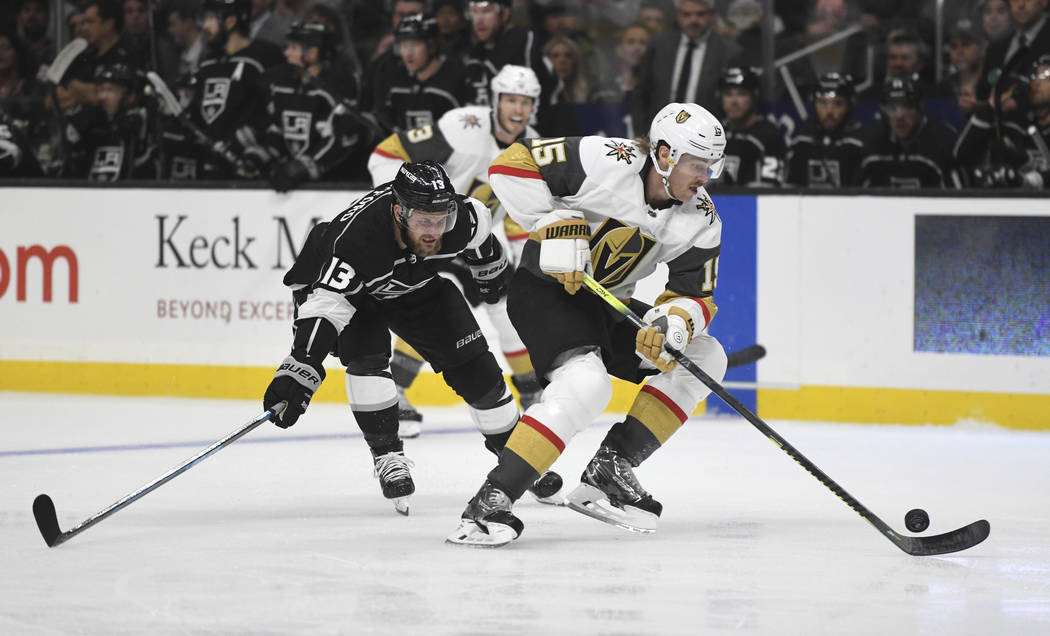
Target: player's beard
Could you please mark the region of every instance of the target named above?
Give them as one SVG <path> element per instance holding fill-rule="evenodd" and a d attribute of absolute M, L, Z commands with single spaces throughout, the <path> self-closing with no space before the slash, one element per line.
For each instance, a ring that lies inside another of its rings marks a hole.
<path fill-rule="evenodd" d="M 442 239 L 440 235 L 434 242 L 427 244 L 422 240 L 422 236 L 407 232 L 407 241 L 412 252 L 421 257 L 426 257 L 435 255 L 440 249 L 442 244 Z"/>

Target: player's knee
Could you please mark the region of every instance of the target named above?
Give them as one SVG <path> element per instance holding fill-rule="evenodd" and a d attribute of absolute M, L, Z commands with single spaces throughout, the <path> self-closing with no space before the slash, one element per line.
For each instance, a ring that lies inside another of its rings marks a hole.
<path fill-rule="evenodd" d="M 355 357 L 346 361 L 345 364 L 347 374 L 360 376 L 375 375 L 387 371 L 390 361 L 388 356 L 381 354 L 370 354 Z"/>
<path fill-rule="evenodd" d="M 727 369 L 728 360 L 726 352 L 718 340 L 709 334 L 700 334 L 687 345 L 685 352 L 688 357 L 697 362 L 704 372 L 720 383 L 724 377 Z"/>
<path fill-rule="evenodd" d="M 444 369 L 442 374 L 445 381 L 467 404 L 472 405 L 478 402 L 491 393 L 505 387 L 502 371 L 491 352 L 487 351 L 458 366 Z"/>
<path fill-rule="evenodd" d="M 573 428 L 577 431 L 584 429 L 605 409 L 611 399 L 613 391 L 612 382 L 599 354 L 594 351 L 575 356 L 564 362 L 550 374 L 551 383 L 545 388 L 541 402 L 559 411 L 572 422 Z"/>

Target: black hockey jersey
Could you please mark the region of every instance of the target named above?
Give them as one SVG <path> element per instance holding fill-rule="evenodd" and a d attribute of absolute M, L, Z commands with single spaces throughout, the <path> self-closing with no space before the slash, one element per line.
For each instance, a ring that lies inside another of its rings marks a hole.
<path fill-rule="evenodd" d="M 832 132 L 828 132 L 816 122 L 809 122 L 791 140 L 787 153 L 786 164 L 786 184 L 799 187 L 827 188 L 848 187 L 858 184 L 859 167 L 864 154 L 865 143 L 872 133 L 860 123 L 850 123 Z"/>
<path fill-rule="evenodd" d="M 311 172 L 312 179 L 322 178 L 343 162 L 366 135 L 362 127 L 352 116 L 353 104 L 347 99 L 330 91 L 322 80 L 305 79 L 301 69 L 290 64 L 283 64 L 271 70 L 266 76 L 270 96 L 266 107 L 267 121 L 265 141 L 272 154 L 280 157 L 299 158 Z M 350 92 L 356 96 L 356 87 L 349 86 Z"/>
<path fill-rule="evenodd" d="M 1013 120 L 1001 120 L 998 132 L 993 125 L 994 118 L 987 112 L 978 109 L 971 117 L 959 137 L 953 153 L 966 176 L 972 186 L 1022 186 L 1022 175 L 1037 173 L 1043 181 L 1043 187 L 1050 187 L 1050 125 L 1040 126 Z M 987 183 L 987 175 L 996 173 L 996 169 L 1009 167 L 1016 173 L 1014 183 Z M 985 179 L 978 178 L 984 173 Z"/>
<path fill-rule="evenodd" d="M 149 135 L 147 110 L 143 107 L 132 107 L 121 112 L 111 121 L 100 107 L 86 106 L 75 109 L 67 119 L 64 135 L 67 146 L 66 175 L 101 182 L 112 182 L 129 178 L 150 179 L 158 176 L 155 162 L 156 148 Z"/>
<path fill-rule="evenodd" d="M 436 254 L 422 258 L 399 245 L 392 228 L 392 206 L 396 202 L 389 182 L 376 188 L 354 203 L 325 226 L 315 227 L 295 263 L 284 277 L 284 283 L 294 289 L 306 287 L 311 291 L 333 292 L 347 302 L 322 310 L 335 312 L 329 321 L 339 328 L 345 323 L 337 314 L 352 315 L 354 302 L 385 301 L 398 299 L 422 287 L 437 275 L 437 264 L 462 254 L 469 259 L 482 260 L 502 251 L 491 231 L 490 214 L 480 202 L 457 194 L 458 213 L 454 227 L 442 235 L 441 245 Z"/>
<path fill-rule="evenodd" d="M 384 128 L 391 131 L 402 131 L 434 125 L 443 114 L 464 104 L 472 96 L 466 91 L 464 67 L 457 59 L 442 59 L 434 75 L 422 82 L 399 64 L 390 76 L 377 78 L 376 117 Z"/>
<path fill-rule="evenodd" d="M 742 131 L 732 131 L 726 128 L 725 168 L 721 179 L 725 184 L 756 187 L 762 186 L 769 187 L 779 186 L 783 179 L 783 169 L 785 153 L 785 144 L 784 139 L 778 128 L 767 120 L 760 118 Z"/>
<path fill-rule="evenodd" d="M 231 56 L 224 54 L 203 61 L 195 77 L 196 92 L 191 105 L 188 109 L 194 122 L 215 142 L 225 142 L 238 148 L 238 153 L 248 146 L 257 146 L 259 142 L 254 138 L 252 126 L 264 121 L 264 109 L 269 97 L 269 93 L 263 77 L 266 70 L 284 61 L 284 56 L 276 46 L 262 40 L 255 40 L 242 50 Z"/>
<path fill-rule="evenodd" d="M 541 86 L 540 105 L 548 105 L 557 80 L 547 66 L 541 50 L 541 44 L 537 42 L 532 31 L 511 26 L 496 37 L 496 44 L 491 49 L 483 43 L 477 43 L 469 50 L 466 63 L 466 80 L 470 103 L 474 105 L 490 105 L 489 89 L 491 80 L 505 65 L 510 64 L 529 67 L 535 72 Z"/>
<path fill-rule="evenodd" d="M 952 153 L 957 137 L 955 130 L 942 121 L 925 117 L 914 139 L 906 146 L 900 142 L 885 122 L 869 146 L 860 166 L 860 185 L 864 187 L 887 187 L 907 189 L 932 188 L 959 188 L 960 184 L 957 166 Z"/>
<path fill-rule="evenodd" d="M 0 111 L 0 177 L 33 177 L 42 176 L 41 169 L 27 142 L 3 111 Z"/>

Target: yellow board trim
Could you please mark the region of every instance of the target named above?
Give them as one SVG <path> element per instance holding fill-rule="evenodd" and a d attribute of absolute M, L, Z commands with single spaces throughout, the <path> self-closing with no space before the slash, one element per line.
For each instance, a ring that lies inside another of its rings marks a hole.
<path fill-rule="evenodd" d="M 974 420 L 1020 430 L 1050 430 L 1050 395 L 841 387 L 804 386 L 798 391 L 758 390 L 758 414 L 765 419 L 810 420 L 869 423 L 952 425 L 962 420 Z M 0 360 L 0 391 L 89 394 L 125 396 L 161 396 L 259 400 L 273 375 L 275 367 Z M 406 393 L 413 403 L 420 406 L 451 406 L 463 403 L 435 372 L 423 372 Z M 340 368 L 331 368 L 315 399 L 320 402 L 346 402 L 344 376 Z M 605 412 L 627 413 L 638 394 L 638 386 L 614 378 L 614 394 Z M 702 402 L 693 415 L 702 414 L 706 411 Z"/>

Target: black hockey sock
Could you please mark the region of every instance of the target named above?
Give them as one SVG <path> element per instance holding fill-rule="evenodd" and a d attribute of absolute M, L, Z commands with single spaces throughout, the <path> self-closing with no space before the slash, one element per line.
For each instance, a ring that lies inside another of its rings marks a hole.
<path fill-rule="evenodd" d="M 616 423 L 609 431 L 601 445 L 606 446 L 628 460 L 634 467 L 638 466 L 662 445 L 650 429 L 632 416 L 628 415 L 624 421 Z"/>
<path fill-rule="evenodd" d="M 484 434 L 485 442 L 485 447 L 494 454 L 499 457 L 509 438 L 514 429 L 512 429 L 502 433 L 492 434 Z"/>
<path fill-rule="evenodd" d="M 403 450 L 403 444 L 398 435 L 398 409 L 396 405 L 376 411 L 352 411 L 369 447 L 376 456 L 392 452 L 398 452 Z"/>
<path fill-rule="evenodd" d="M 396 385 L 402 388 L 408 388 L 413 382 L 418 375 L 423 364 L 422 360 L 414 358 L 407 354 L 396 349 L 393 353 L 390 364 L 391 374 Z"/>

